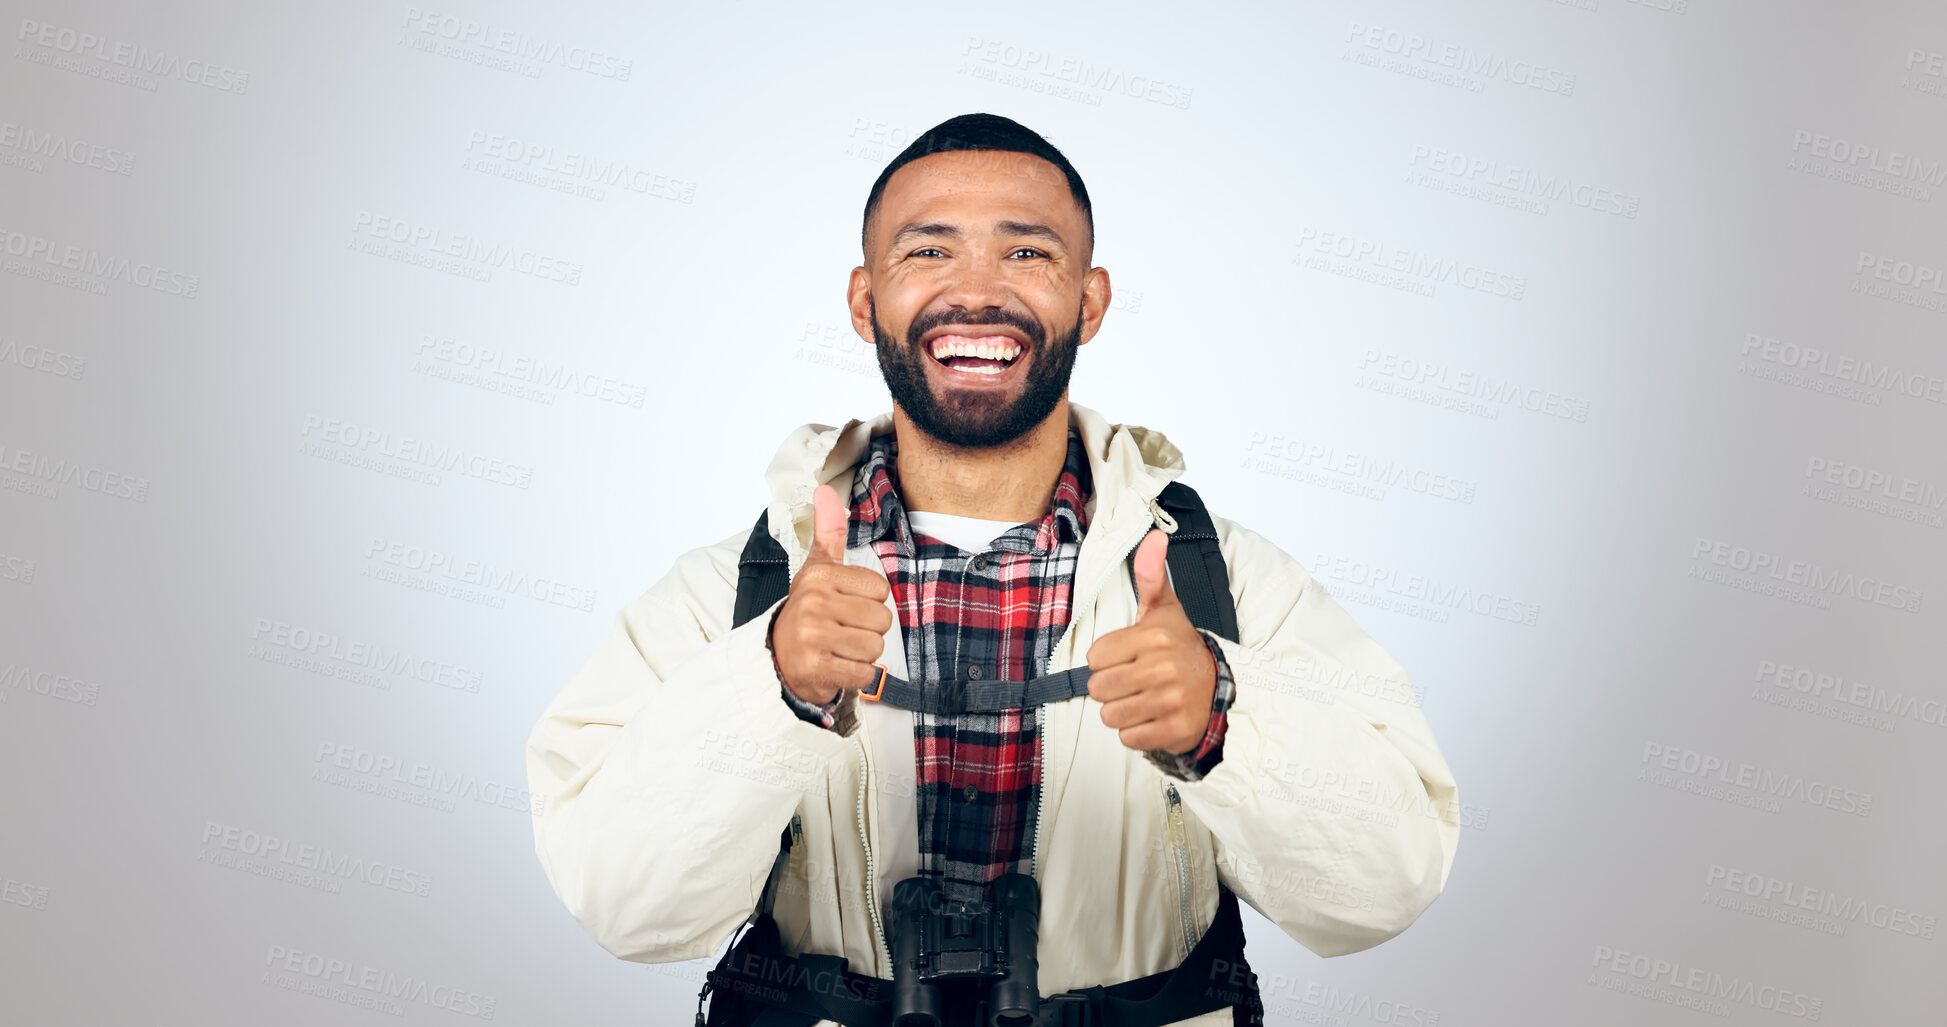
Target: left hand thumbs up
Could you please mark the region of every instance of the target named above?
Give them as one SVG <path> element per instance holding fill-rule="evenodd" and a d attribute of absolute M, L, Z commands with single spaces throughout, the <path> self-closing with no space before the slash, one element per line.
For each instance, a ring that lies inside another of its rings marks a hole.
<path fill-rule="evenodd" d="M 1124 746 L 1141 751 L 1189 752 L 1200 744 L 1210 719 L 1217 668 L 1200 634 L 1190 622 L 1168 581 L 1166 566 L 1168 534 L 1153 528 L 1138 545 L 1132 563 L 1138 602 L 1136 623 L 1099 636 L 1087 651 L 1087 664 L 1092 671 L 1088 686 L 1090 696 L 1102 704 L 1101 714 L 1104 725 L 1117 730 Z"/>

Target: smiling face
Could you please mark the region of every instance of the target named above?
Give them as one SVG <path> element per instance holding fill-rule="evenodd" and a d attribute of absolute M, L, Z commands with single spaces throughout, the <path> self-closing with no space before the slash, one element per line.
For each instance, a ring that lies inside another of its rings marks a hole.
<path fill-rule="evenodd" d="M 1095 335 L 1110 300 L 1108 273 L 1089 266 L 1093 243 L 1086 218 L 1057 166 L 1036 156 L 1009 151 L 953 151 L 928 155 L 904 165 L 891 176 L 866 231 L 866 263 L 852 272 L 849 300 L 856 331 L 874 340 L 892 398 L 920 430 L 946 444 L 982 449 L 1011 442 L 1049 417 L 1065 394 L 1077 347 Z"/>

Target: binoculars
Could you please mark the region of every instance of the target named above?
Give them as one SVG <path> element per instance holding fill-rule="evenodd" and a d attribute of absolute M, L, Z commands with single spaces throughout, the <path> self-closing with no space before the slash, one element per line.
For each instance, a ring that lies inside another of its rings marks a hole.
<path fill-rule="evenodd" d="M 988 902 L 948 901 L 937 879 L 910 877 L 895 885 L 892 902 L 893 996 L 891 1027 L 945 1027 L 949 1023 L 940 986 L 957 981 L 986 983 L 988 1019 L 977 1027 L 1033 1027 L 1038 1023 L 1040 1000 L 1037 978 L 1039 889 L 1032 876 L 1015 873 L 999 876 L 988 887 Z M 955 1016 L 953 1023 L 967 1022 Z"/>

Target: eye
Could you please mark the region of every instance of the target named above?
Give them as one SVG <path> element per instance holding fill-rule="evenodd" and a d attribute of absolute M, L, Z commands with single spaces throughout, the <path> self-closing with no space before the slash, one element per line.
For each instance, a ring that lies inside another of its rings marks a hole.
<path fill-rule="evenodd" d="M 939 248 L 928 246 L 914 251 L 909 255 L 916 257 L 930 255 L 940 256 L 944 254 Z"/>
<path fill-rule="evenodd" d="M 1017 255 L 1023 253 L 1027 253 L 1039 257 L 1045 257 L 1048 255 L 1040 250 L 1029 247 L 1020 247 L 1013 251 L 1011 255 Z"/>

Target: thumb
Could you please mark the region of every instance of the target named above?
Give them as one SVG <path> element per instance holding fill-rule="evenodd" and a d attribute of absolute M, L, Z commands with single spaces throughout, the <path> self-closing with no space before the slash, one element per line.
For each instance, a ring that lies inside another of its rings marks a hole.
<path fill-rule="evenodd" d="M 1138 598 L 1138 619 L 1148 615 L 1153 610 L 1175 605 L 1177 601 L 1166 574 L 1166 557 L 1169 540 L 1168 534 L 1160 529 L 1151 529 L 1137 547 L 1133 560 L 1133 569 Z"/>
<path fill-rule="evenodd" d="M 809 555 L 809 561 L 843 563 L 845 559 L 846 532 L 849 512 L 833 487 L 821 484 L 814 491 L 814 536 Z"/>

